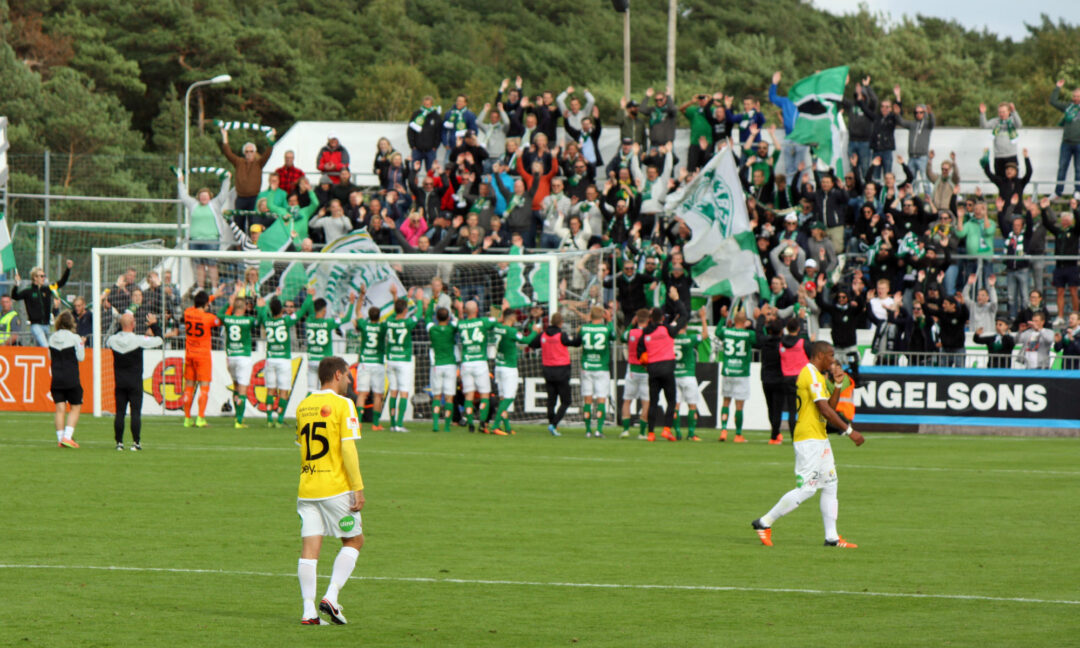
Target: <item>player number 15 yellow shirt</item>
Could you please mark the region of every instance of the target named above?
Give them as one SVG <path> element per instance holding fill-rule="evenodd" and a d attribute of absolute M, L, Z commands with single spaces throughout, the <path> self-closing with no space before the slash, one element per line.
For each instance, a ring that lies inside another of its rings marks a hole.
<path fill-rule="evenodd" d="M 297 442 L 300 447 L 301 470 L 298 495 L 298 499 L 315 500 L 328 499 L 346 492 L 363 489 L 353 442 L 361 438 L 359 417 L 351 400 L 329 390 L 323 390 L 311 394 L 300 403 L 296 411 L 297 427 Z M 350 483 L 349 472 L 354 474 L 356 483 Z M 347 470 L 346 463 L 352 461 L 353 471 Z"/>

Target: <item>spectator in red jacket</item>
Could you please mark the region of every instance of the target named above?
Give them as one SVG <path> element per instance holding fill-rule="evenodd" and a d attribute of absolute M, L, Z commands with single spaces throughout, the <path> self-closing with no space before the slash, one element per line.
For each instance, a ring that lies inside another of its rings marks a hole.
<path fill-rule="evenodd" d="M 350 158 L 347 150 L 341 146 L 337 135 L 331 131 L 328 135 L 327 145 L 321 148 L 317 156 L 317 169 L 330 177 L 333 184 L 338 184 L 340 180 L 340 171 L 349 169 Z"/>
<path fill-rule="evenodd" d="M 304 171 L 294 165 L 295 155 L 294 151 L 290 150 L 285 152 L 284 157 L 284 165 L 278 168 L 275 172 L 278 176 L 279 180 L 279 186 L 288 194 L 293 192 L 299 179 L 304 175 Z"/>

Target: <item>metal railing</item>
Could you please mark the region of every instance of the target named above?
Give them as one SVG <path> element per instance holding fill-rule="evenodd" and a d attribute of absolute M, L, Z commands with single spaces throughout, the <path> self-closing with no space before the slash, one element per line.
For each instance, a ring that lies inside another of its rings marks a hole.
<path fill-rule="evenodd" d="M 981 369 L 1080 369 L 1080 357 L 1065 356 L 1055 352 L 1051 353 L 1048 367 L 1030 366 L 1024 353 L 1020 351 L 1009 354 L 993 354 L 975 350 L 965 349 L 957 352 L 883 351 L 871 352 L 872 363 L 865 363 L 861 366 L 922 367 Z"/>

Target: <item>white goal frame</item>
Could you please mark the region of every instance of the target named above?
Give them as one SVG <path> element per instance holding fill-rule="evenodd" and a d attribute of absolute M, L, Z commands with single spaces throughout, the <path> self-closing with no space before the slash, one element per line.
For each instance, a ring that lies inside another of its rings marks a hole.
<path fill-rule="evenodd" d="M 561 255 L 554 253 L 520 255 L 496 254 L 473 255 L 449 254 L 338 253 L 306 252 L 278 253 L 256 253 L 240 251 L 220 251 L 212 254 L 207 251 L 145 248 L 137 251 L 138 257 L 157 258 L 204 258 L 212 256 L 219 260 L 242 263 L 246 260 L 261 259 L 284 262 L 358 262 L 417 263 L 425 265 L 472 263 L 481 262 L 485 264 L 514 263 L 547 264 L 549 272 L 548 293 L 548 305 L 550 313 L 558 310 L 559 298 L 558 280 Z M 93 416 L 101 418 L 103 398 L 102 364 L 100 351 L 103 347 L 102 328 L 103 314 L 100 301 L 103 288 L 102 281 L 102 261 L 107 258 L 131 256 L 134 252 L 129 248 L 92 248 L 91 253 L 91 279 L 93 323 L 92 338 L 95 352 L 93 356 Z"/>

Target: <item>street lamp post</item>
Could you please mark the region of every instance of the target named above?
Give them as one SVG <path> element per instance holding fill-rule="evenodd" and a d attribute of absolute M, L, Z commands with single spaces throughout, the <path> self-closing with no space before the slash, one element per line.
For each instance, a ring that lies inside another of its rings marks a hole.
<path fill-rule="evenodd" d="M 190 96 L 193 89 L 200 86 L 227 83 L 233 79 L 229 74 L 222 74 L 207 80 L 198 81 L 189 86 L 185 94 L 185 106 L 184 145 L 183 171 L 185 181 L 189 181 L 188 177 L 190 169 L 189 156 L 189 137 L 190 119 L 189 112 Z"/>

